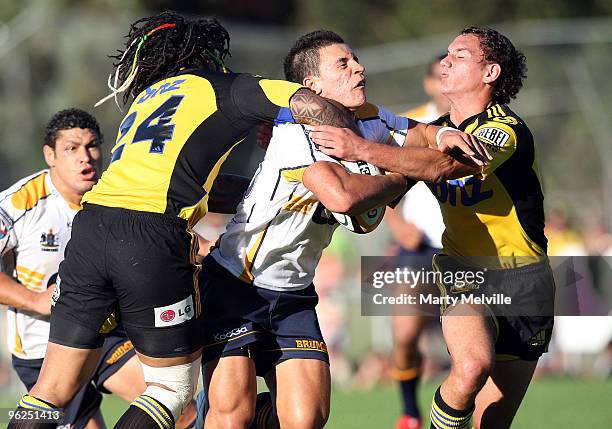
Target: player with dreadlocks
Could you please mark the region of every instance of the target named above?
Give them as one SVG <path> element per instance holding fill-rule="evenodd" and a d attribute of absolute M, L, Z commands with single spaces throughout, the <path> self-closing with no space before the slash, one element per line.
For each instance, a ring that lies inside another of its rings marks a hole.
<path fill-rule="evenodd" d="M 298 84 L 229 72 L 223 61 L 229 54 L 229 33 L 214 19 L 182 16 L 172 12 L 165 12 L 156 16 L 135 21 L 129 32 L 125 50 L 118 53 L 113 77 L 109 78 L 110 95 L 100 102 L 123 94 L 124 104 L 133 98 L 132 105 L 120 125 L 110 164 L 95 187 L 83 196 L 84 207 L 75 217 L 72 236 L 60 268 L 53 303 L 49 343 L 38 383 L 20 401 L 17 416 L 28 416 L 27 420 L 12 419 L 9 428 L 53 428 L 57 422 L 49 422 L 50 411 L 63 407 L 91 374 L 99 357 L 103 339 L 101 331 L 120 317 L 141 361 L 147 388 L 132 404 L 117 423 L 116 428 L 173 428 L 181 411 L 191 399 L 197 385 L 201 356 L 199 325 L 201 306 L 197 280 L 200 266 L 196 261 L 198 242 L 191 228 L 209 211 L 232 211 L 227 196 L 231 189 L 221 189 L 224 199 L 216 200 L 215 181 L 222 163 L 253 126 L 291 112 L 298 122 L 354 127 L 351 116 Z"/>

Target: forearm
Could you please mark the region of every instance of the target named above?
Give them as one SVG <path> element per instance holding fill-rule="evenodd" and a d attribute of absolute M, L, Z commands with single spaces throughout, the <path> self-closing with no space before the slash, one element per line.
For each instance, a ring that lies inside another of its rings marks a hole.
<path fill-rule="evenodd" d="M 396 172 L 415 180 L 422 180 L 428 182 L 436 183 L 480 173 L 481 168 L 458 156 L 454 157 L 429 148 L 415 147 L 394 147 L 369 142 L 363 145 L 362 156 L 363 160 L 389 171 Z"/>
<path fill-rule="evenodd" d="M 39 293 L 31 291 L 23 285 L 19 283 L 9 276 L 4 273 L 0 273 L 0 304 L 6 305 L 20 310 L 31 311 L 36 311 L 34 304 L 39 298 Z"/>
<path fill-rule="evenodd" d="M 347 179 L 343 181 L 343 192 L 348 196 L 350 203 L 348 209 L 345 213 L 349 215 L 358 215 L 374 208 L 384 206 L 395 199 L 406 190 L 406 182 L 403 176 L 396 174 L 390 174 L 378 176 L 371 176 L 356 174 L 350 174 Z"/>
<path fill-rule="evenodd" d="M 329 125 L 342 128 L 348 128 L 352 130 L 357 134 L 360 134 L 355 122 L 354 114 L 337 102 L 324 98 L 305 88 L 302 88 L 295 93 L 290 101 L 290 110 L 294 119 L 297 123 L 314 126 L 321 125 Z"/>
<path fill-rule="evenodd" d="M 436 136 L 437 132 L 441 127 L 418 122 L 410 119 L 409 130 L 404 141 L 404 147 L 416 147 L 437 149 L 436 140 Z"/>
<path fill-rule="evenodd" d="M 236 213 L 237 206 L 241 202 L 250 182 L 249 178 L 237 175 L 225 174 L 220 174 L 214 181 L 209 197 L 208 204 L 208 208 L 210 212 L 225 214 L 232 214 Z"/>

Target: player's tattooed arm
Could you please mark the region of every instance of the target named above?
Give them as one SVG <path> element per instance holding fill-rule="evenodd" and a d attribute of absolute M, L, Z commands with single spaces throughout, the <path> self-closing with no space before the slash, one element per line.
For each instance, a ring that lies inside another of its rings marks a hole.
<path fill-rule="evenodd" d="M 347 128 L 351 129 L 358 134 L 360 134 L 356 126 L 355 121 L 354 114 L 340 104 L 332 100 L 324 98 L 305 88 L 302 88 L 297 91 L 290 100 L 290 109 L 294 119 L 297 123 L 315 126 L 322 125 L 329 125 L 342 128 Z"/>
<path fill-rule="evenodd" d="M 210 212 L 225 214 L 232 214 L 236 213 L 237 206 L 241 202 L 248 187 L 251 179 L 243 176 L 228 174 L 220 174 L 215 180 L 209 195 L 208 208 Z"/>

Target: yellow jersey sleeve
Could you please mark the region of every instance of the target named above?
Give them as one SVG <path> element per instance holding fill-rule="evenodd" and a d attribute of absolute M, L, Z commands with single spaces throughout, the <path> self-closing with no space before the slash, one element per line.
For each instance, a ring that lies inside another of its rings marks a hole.
<path fill-rule="evenodd" d="M 244 118 L 250 120 L 254 120 L 272 122 L 287 114 L 287 109 L 291 98 L 302 86 L 298 84 L 280 80 L 274 80 L 264 79 L 260 77 L 246 74 L 242 74 L 235 79 L 232 85 L 231 92 L 232 99 L 236 107 Z"/>
<path fill-rule="evenodd" d="M 517 146 L 517 138 L 515 130 L 509 124 L 491 120 L 475 128 L 472 134 L 476 136 L 480 141 L 484 143 L 486 147 L 493 159 L 485 166 L 481 175 L 482 180 L 492 173 L 512 156 L 516 150 Z"/>

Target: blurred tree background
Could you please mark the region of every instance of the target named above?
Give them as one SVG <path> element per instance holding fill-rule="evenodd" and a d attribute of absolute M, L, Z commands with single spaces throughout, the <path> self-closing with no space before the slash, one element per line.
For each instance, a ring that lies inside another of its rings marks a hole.
<path fill-rule="evenodd" d="M 94 111 L 93 104 L 107 93 L 106 80 L 112 65 L 107 56 L 122 47 L 130 22 L 139 17 L 167 9 L 217 16 L 232 34 L 232 57 L 228 63 L 233 70 L 253 72 L 271 77 L 282 77 L 281 60 L 298 35 L 317 28 L 327 28 L 339 32 L 356 50 L 367 71 L 369 99 L 399 112 L 425 101 L 420 82 L 425 64 L 438 53 L 445 51 L 447 45 L 462 28 L 471 25 L 485 25 L 502 30 L 527 54 L 529 71 L 525 87 L 512 106 L 529 124 L 536 138 L 547 195 L 547 206 L 567 210 L 577 221 L 595 222 L 612 215 L 612 170 L 608 161 L 612 156 L 611 134 L 612 86 L 609 75 L 612 64 L 612 0 L 552 1 L 504 0 L 479 1 L 353 0 L 237 0 L 233 1 L 95 0 L 84 1 L 56 0 L 21 1 L 0 0 L 0 189 L 4 189 L 20 177 L 44 167 L 41 152 L 43 126 L 55 111 L 74 105 L 94 113 L 100 120 L 106 137 L 105 154 L 109 154 L 122 113 L 111 101 Z M 231 157 L 226 170 L 251 174 L 262 156 L 262 152 L 246 141 Z"/>

